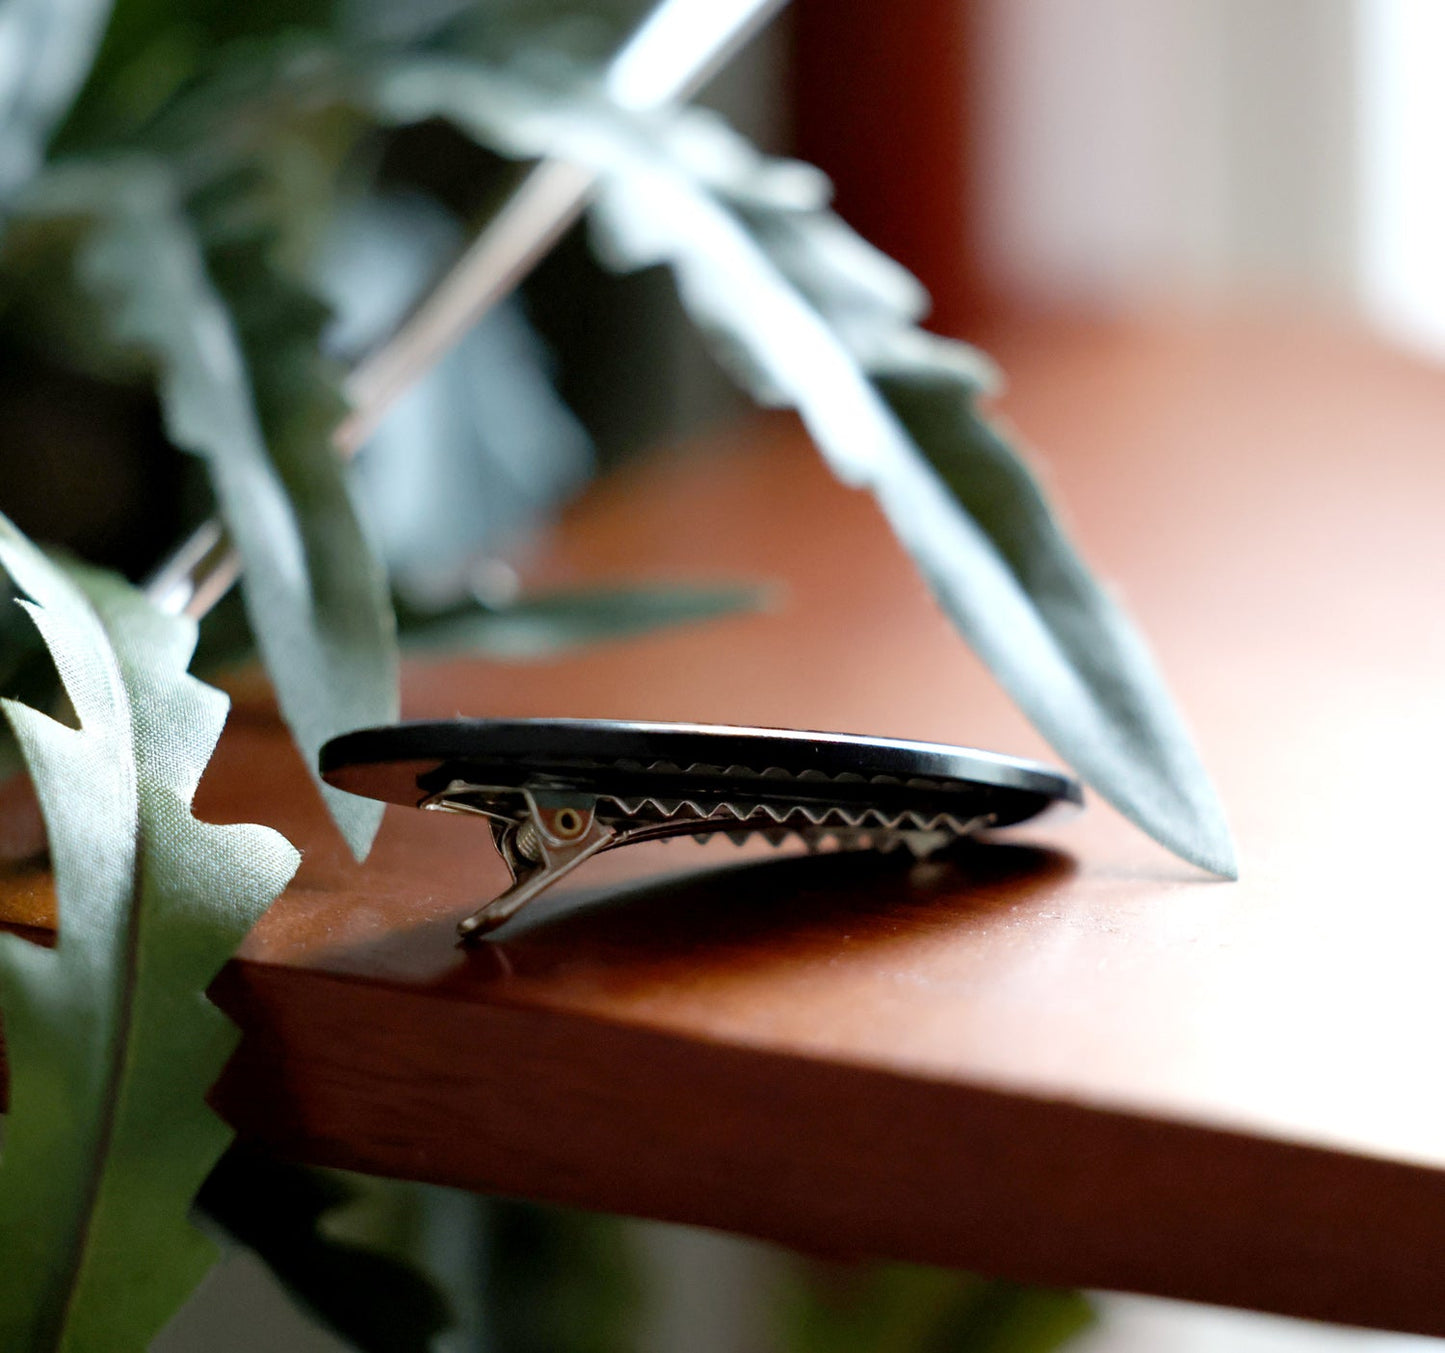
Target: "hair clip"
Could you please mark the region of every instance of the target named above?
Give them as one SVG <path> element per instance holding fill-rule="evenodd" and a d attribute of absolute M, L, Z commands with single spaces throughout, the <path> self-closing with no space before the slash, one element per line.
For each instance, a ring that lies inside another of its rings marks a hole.
<path fill-rule="evenodd" d="M 739 843 L 756 834 L 776 845 L 794 836 L 810 849 L 906 850 L 921 859 L 985 828 L 1009 826 L 1034 817 L 1053 803 L 1081 803 L 1079 782 L 1042 764 L 962 747 L 841 734 L 706 725 L 559 719 L 458 719 L 365 729 L 332 739 L 320 751 L 320 770 L 326 783 L 353 793 L 430 810 L 485 817 L 514 881 L 509 889 L 458 924 L 463 940 L 479 936 L 501 925 L 522 907 L 596 854 L 637 842 L 683 836 L 703 840 L 720 833 Z"/>

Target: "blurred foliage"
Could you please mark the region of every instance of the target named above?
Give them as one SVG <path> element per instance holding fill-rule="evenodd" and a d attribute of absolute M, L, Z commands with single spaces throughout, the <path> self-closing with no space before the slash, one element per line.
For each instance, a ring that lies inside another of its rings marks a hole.
<path fill-rule="evenodd" d="M 308 1168 L 281 1161 L 249 1143 L 231 1146 L 207 1179 L 195 1201 L 201 1213 L 233 1241 L 257 1253 L 303 1309 L 364 1353 L 424 1353 L 454 1321 L 445 1295 L 408 1261 L 387 1252 L 387 1242 L 397 1231 L 393 1218 L 384 1217 L 380 1239 L 374 1234 L 353 1239 L 335 1234 L 337 1214 L 373 1205 L 371 1182 L 356 1176 Z M 349 1229 L 358 1229 L 353 1215 Z"/>
<path fill-rule="evenodd" d="M 757 609 L 766 595 L 753 587 L 657 586 L 534 594 L 506 604 L 467 603 L 431 613 L 398 603 L 404 648 L 421 654 L 463 650 L 499 659 L 521 660 L 546 658 L 580 646 L 642 635 L 663 626 L 673 626 Z"/>
<path fill-rule="evenodd" d="M 509 1353 L 627 1353 L 636 1348 L 637 1331 L 645 1302 L 643 1279 L 616 1220 L 599 1215 L 506 1200 L 492 1200 L 485 1211 L 487 1246 L 483 1280 L 485 1345 Z"/>
<path fill-rule="evenodd" d="M 1093 1324 L 1093 1311 L 1081 1294 L 983 1280 L 973 1275 L 926 1267 L 894 1264 L 850 1265 L 799 1262 L 789 1269 L 779 1299 L 783 1347 L 790 1353 L 1050 1353 Z"/>

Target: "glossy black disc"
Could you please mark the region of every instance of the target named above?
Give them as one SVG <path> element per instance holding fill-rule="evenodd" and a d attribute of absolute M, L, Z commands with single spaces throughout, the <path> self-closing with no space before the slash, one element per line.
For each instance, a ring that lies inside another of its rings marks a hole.
<path fill-rule="evenodd" d="M 1003 826 L 1029 819 L 1053 803 L 1082 801 L 1077 780 L 1039 763 L 957 746 L 843 734 L 711 725 L 563 719 L 456 719 L 394 725 L 344 734 L 323 746 L 319 763 L 324 780 L 341 789 L 394 803 L 416 805 L 456 781 L 515 788 L 544 786 L 597 795 L 827 806 L 988 817 L 992 825 Z"/>

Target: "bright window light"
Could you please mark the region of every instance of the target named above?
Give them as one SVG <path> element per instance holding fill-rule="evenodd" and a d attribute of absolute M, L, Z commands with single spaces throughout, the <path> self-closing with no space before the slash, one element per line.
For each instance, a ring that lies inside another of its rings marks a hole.
<path fill-rule="evenodd" d="M 1439 0 L 1361 0 L 1360 13 L 1362 195 L 1361 266 L 1364 301 L 1373 318 L 1398 337 L 1445 359 L 1445 81 L 1441 74 L 1445 56 L 1445 4 Z"/>

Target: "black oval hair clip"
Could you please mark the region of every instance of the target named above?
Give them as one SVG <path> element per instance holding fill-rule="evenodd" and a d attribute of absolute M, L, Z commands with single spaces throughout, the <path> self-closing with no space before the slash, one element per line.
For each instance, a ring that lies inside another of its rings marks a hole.
<path fill-rule="evenodd" d="M 984 828 L 1009 826 L 1034 817 L 1054 803 L 1081 803 L 1081 787 L 1071 776 L 1034 762 L 962 747 L 843 734 L 709 725 L 562 719 L 459 719 L 365 729 L 334 738 L 320 750 L 320 772 L 327 784 L 356 794 L 426 809 L 480 815 L 489 821 L 497 848 L 512 872 L 513 886 L 458 925 L 466 940 L 493 929 L 593 855 L 631 843 L 686 835 L 704 839 L 720 833 L 738 841 L 758 833 L 775 845 L 794 835 L 811 849 L 906 849 L 920 859 Z"/>

